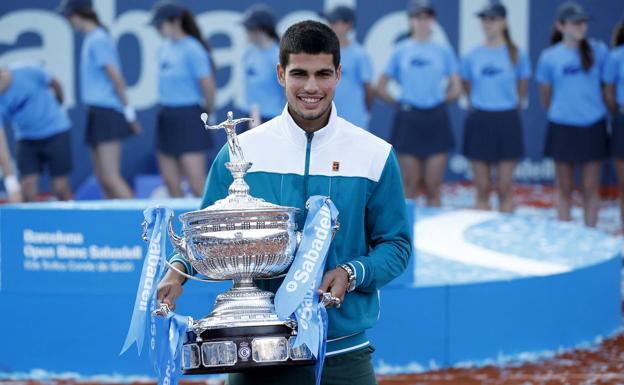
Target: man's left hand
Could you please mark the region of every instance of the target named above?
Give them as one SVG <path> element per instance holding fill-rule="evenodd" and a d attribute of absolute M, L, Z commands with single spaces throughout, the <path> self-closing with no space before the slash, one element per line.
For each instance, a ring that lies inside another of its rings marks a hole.
<path fill-rule="evenodd" d="M 318 290 L 319 297 L 321 296 L 326 292 L 331 292 L 332 296 L 339 298 L 341 305 L 344 301 L 345 295 L 347 291 L 348 285 L 348 273 L 344 269 L 340 268 L 336 268 L 332 270 L 325 273 L 323 280 Z M 332 303 L 330 306 L 334 306 Z"/>

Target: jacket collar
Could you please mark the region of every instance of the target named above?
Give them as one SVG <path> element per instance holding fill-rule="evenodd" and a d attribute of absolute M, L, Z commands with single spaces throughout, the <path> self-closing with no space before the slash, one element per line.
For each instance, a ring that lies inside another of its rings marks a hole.
<path fill-rule="evenodd" d="M 288 105 L 286 105 L 280 117 L 282 130 L 289 140 L 299 147 L 305 149 L 307 144 L 307 139 L 306 132 L 294 122 L 294 121 L 288 110 Z M 321 146 L 331 141 L 332 138 L 338 130 L 336 105 L 332 102 L 329 120 L 326 126 L 314 132 L 314 135 L 312 143 L 314 148 Z"/>

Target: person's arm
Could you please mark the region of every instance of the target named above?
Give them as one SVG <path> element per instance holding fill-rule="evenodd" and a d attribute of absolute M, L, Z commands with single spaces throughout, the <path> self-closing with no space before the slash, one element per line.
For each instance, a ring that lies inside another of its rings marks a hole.
<path fill-rule="evenodd" d="M 605 103 L 611 112 L 617 112 L 618 108 L 618 106 L 616 98 L 616 88 L 614 84 L 604 84 L 602 88 L 603 94 L 604 99 Z"/>
<path fill-rule="evenodd" d="M 0 167 L 2 170 L 4 177 L 4 184 L 7 194 L 9 202 L 15 203 L 23 201 L 20 184 L 14 172 L 13 172 L 9 149 L 3 126 L 0 126 Z"/>
<path fill-rule="evenodd" d="M 206 75 L 199 79 L 199 84 L 203 94 L 205 102 L 205 106 L 207 113 L 211 114 L 214 109 L 215 98 L 216 92 L 216 86 L 214 78 L 212 75 Z"/>
<path fill-rule="evenodd" d="M 366 256 L 355 256 L 348 264 L 356 271 L 356 290 L 364 292 L 374 292 L 403 273 L 407 266 L 412 252 L 412 242 L 410 234 L 400 172 L 395 152 L 391 150 L 380 178 L 373 190 L 366 207 L 366 230 L 369 235 L 370 252 Z"/>
<path fill-rule="evenodd" d="M 471 89 L 471 82 L 467 80 L 462 80 L 462 87 L 463 93 L 465 96 L 466 103 L 467 105 L 467 109 L 470 110 L 472 108 L 470 99 Z"/>
<path fill-rule="evenodd" d="M 55 78 L 51 78 L 50 81 L 49 86 L 52 90 L 59 104 L 63 105 L 64 98 L 62 88 L 60 84 Z"/>
<path fill-rule="evenodd" d="M 126 92 L 126 85 L 123 76 L 114 64 L 108 64 L 104 66 L 105 72 L 111 80 L 116 93 L 124 107 L 124 115 L 133 133 L 138 135 L 141 131 L 141 127 L 137 119 L 136 112 L 133 107 L 129 104 Z"/>
<path fill-rule="evenodd" d="M 376 89 L 376 93 L 382 100 L 391 105 L 394 106 L 398 104 L 397 100 L 388 92 L 388 84 L 390 80 L 389 76 L 385 74 L 382 74 L 378 82 Z"/>
<path fill-rule="evenodd" d="M 522 110 L 526 99 L 528 89 L 528 85 L 529 83 L 528 79 L 521 79 L 517 82 L 518 102 L 517 110 L 520 111 Z"/>
<path fill-rule="evenodd" d="M 376 94 L 374 86 L 369 82 L 364 83 L 365 97 L 365 103 L 367 111 L 370 112 L 372 109 L 374 101 Z"/>
<path fill-rule="evenodd" d="M 543 105 L 546 109 L 549 109 L 551 103 L 552 89 L 551 85 L 543 83 L 539 85 L 539 89 L 540 99 Z"/>
<path fill-rule="evenodd" d="M 462 90 L 462 84 L 459 74 L 455 73 L 450 75 L 446 95 L 446 103 L 450 103 L 456 100 L 461 96 Z"/>

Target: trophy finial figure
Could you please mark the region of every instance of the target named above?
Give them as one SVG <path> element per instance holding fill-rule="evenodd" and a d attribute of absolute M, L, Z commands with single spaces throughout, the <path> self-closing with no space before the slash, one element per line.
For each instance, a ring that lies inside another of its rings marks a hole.
<path fill-rule="evenodd" d="M 201 119 L 204 123 L 205 129 L 224 129 L 226 132 L 228 145 L 233 158 L 230 162 L 234 163 L 245 163 L 245 159 L 241 148 L 238 141 L 235 129 L 238 124 L 245 122 L 254 121 L 250 118 L 245 118 L 233 119 L 233 111 L 228 111 L 226 120 L 218 125 L 208 125 L 208 113 L 201 113 Z"/>

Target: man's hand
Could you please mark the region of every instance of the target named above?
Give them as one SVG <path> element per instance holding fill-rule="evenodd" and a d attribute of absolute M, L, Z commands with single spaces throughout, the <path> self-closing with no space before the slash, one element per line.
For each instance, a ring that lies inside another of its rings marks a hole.
<path fill-rule="evenodd" d="M 170 268 L 158 285 L 157 290 L 157 300 L 161 303 L 166 303 L 173 312 L 175 310 L 177 298 L 182 294 L 182 284 L 186 278 L 174 270 Z M 181 271 L 185 271 L 185 268 L 183 264 L 179 262 L 174 262 L 172 265 Z"/>
<path fill-rule="evenodd" d="M 326 292 L 331 292 L 332 296 L 339 298 L 341 305 L 344 301 L 344 298 L 347 291 L 348 285 L 348 273 L 344 269 L 340 268 L 336 268 L 332 270 L 325 273 L 323 280 L 318 290 L 318 294 L 321 296 Z"/>

